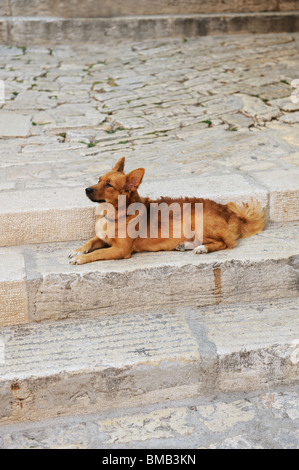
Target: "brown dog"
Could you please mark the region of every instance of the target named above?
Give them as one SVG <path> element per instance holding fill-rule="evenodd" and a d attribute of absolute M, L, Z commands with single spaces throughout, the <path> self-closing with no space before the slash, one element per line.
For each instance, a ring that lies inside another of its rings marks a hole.
<path fill-rule="evenodd" d="M 112 260 L 130 258 L 133 253 L 147 251 L 170 251 L 176 249 L 181 250 L 194 248 L 194 253 L 204 253 L 233 248 L 237 243 L 237 239 L 251 236 L 263 230 L 266 224 L 266 217 L 258 202 L 257 205 L 244 203 L 242 208 L 232 202 L 222 205 L 208 199 L 196 198 L 162 198 L 156 201 L 140 197 L 137 190 L 143 178 L 145 170 L 141 168 L 131 171 L 127 176 L 124 172 L 124 157 L 117 162 L 113 169 L 100 178 L 97 184 L 86 189 L 86 193 L 90 200 L 99 204 L 100 209 L 97 213 L 96 228 L 96 236 L 80 248 L 69 255 L 71 264 L 82 264 L 100 260 Z M 158 213 L 151 209 L 162 205 L 167 208 L 174 207 L 179 209 L 179 214 L 169 210 L 167 221 L 159 211 L 155 222 L 157 231 L 152 236 L 152 215 Z M 199 235 L 196 229 L 197 206 L 202 207 L 202 230 Z M 190 227 L 186 229 L 183 214 L 184 206 L 189 207 L 189 215 Z M 164 229 L 167 223 L 169 229 L 165 237 Z M 119 204 L 121 195 L 123 204 Z M 136 214 L 136 206 L 138 210 L 138 218 Z"/>

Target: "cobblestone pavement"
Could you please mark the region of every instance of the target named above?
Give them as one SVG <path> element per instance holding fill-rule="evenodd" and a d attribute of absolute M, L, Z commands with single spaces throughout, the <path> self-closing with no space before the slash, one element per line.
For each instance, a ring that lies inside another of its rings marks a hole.
<path fill-rule="evenodd" d="M 174 402 L 138 409 L 117 411 L 110 413 L 82 416 L 71 418 L 58 418 L 39 423 L 8 426 L 0 428 L 0 448 L 12 449 L 17 448 L 87 448 L 110 449 L 236 449 L 299 449 L 299 386 L 290 389 L 253 393 L 248 395 L 232 394 L 219 397 L 190 399 L 179 402 Z"/>
<path fill-rule="evenodd" d="M 145 166 L 147 178 L 160 177 L 231 174 L 240 173 L 246 175 L 265 170 L 269 171 L 298 168 L 299 156 L 299 100 L 291 84 L 294 79 L 299 79 L 299 34 L 270 34 L 145 41 L 141 43 L 72 47 L 0 47 L 0 77 L 5 87 L 6 101 L 0 104 L 0 191 L 8 191 L 41 188 L 84 186 L 94 181 L 95 176 L 107 170 L 119 156 L 126 156 L 129 168 Z"/>

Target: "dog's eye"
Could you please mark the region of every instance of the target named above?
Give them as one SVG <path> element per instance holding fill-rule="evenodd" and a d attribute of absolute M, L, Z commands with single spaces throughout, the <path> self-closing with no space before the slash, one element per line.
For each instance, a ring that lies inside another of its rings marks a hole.
<path fill-rule="evenodd" d="M 112 187 L 112 185 L 111 184 L 107 182 L 106 185 L 106 187 Z"/>

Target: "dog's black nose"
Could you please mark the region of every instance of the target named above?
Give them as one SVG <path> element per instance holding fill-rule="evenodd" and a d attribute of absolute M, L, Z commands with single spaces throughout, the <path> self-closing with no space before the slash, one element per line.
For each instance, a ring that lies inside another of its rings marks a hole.
<path fill-rule="evenodd" d="M 93 194 L 94 190 L 91 188 L 86 188 L 86 194 L 89 195 Z"/>

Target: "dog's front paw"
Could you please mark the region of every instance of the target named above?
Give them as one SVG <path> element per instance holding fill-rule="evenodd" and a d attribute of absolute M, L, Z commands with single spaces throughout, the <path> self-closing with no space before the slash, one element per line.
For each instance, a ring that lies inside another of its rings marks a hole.
<path fill-rule="evenodd" d="M 79 255 L 81 253 L 79 252 L 78 254 L 78 251 L 74 251 L 72 252 L 68 255 L 68 259 L 70 259 L 70 260 Z"/>
<path fill-rule="evenodd" d="M 74 253 L 76 254 L 72 257 L 70 259 L 69 264 L 75 265 L 79 265 L 87 263 L 86 256 L 84 254 Z"/>
<path fill-rule="evenodd" d="M 200 245 L 198 246 L 193 250 L 195 254 L 199 254 L 208 253 L 208 251 L 206 247 L 204 246 L 206 245 Z"/>
<path fill-rule="evenodd" d="M 68 255 L 68 259 L 72 260 L 74 258 L 80 255 L 82 255 L 88 252 L 85 252 L 80 249 L 77 250 L 75 250 Z"/>

